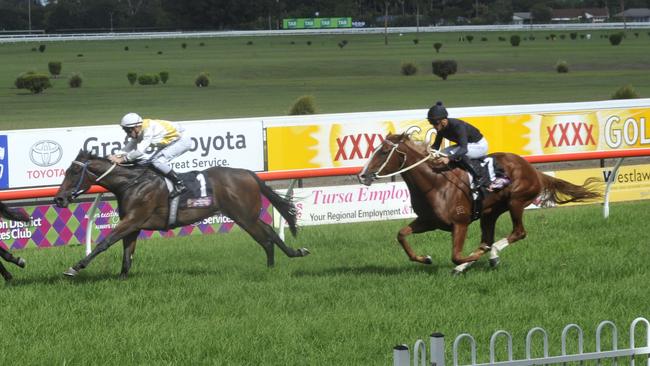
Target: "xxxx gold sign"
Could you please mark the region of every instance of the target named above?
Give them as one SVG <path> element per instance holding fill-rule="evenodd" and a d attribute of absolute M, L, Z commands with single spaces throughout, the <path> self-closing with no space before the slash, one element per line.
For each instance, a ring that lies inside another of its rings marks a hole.
<path fill-rule="evenodd" d="M 576 153 L 617 149 L 650 148 L 650 107 L 624 109 L 620 108 L 564 111 L 547 111 L 536 113 L 524 113 L 502 114 L 488 113 L 481 115 L 462 116 L 462 109 L 450 110 L 450 117 L 464 120 L 477 127 L 489 142 L 489 152 L 509 152 L 525 156 L 568 153 Z M 429 143 L 435 138 L 435 131 L 425 118 L 425 110 L 328 116 L 324 117 L 306 117 L 294 125 L 276 125 L 267 127 L 267 159 L 269 171 L 340 167 L 361 167 L 389 133 L 409 133 L 413 139 Z M 443 147 L 450 143 L 445 140 Z"/>
<path fill-rule="evenodd" d="M 543 153 L 561 153 L 585 151 L 592 151 L 598 149 L 598 138 L 599 128 L 598 119 L 595 113 L 582 113 L 580 114 L 567 114 L 545 115 L 541 115 L 540 132 L 540 137 Z"/>

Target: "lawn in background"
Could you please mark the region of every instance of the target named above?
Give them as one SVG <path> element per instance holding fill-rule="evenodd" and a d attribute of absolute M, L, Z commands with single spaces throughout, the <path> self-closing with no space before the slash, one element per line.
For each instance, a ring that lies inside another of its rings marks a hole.
<path fill-rule="evenodd" d="M 529 237 L 503 250 L 501 267 L 491 270 L 485 257 L 463 276 L 451 277 L 451 235 L 439 231 L 411 237 L 415 251 L 433 256 L 433 266 L 410 263 L 395 240 L 398 229 L 409 222 L 401 220 L 370 223 L 306 227 L 287 243 L 294 247 L 307 246 L 313 254 L 304 258 L 289 259 L 276 250 L 276 268 L 266 268 L 264 251 L 244 232 L 139 242 L 130 279 L 118 281 L 122 248 L 117 243 L 74 279 L 63 278 L 62 271 L 83 256 L 82 246 L 17 251 L 28 260 L 26 270 L 11 267 L 16 282 L 0 289 L 0 302 L 3 312 L 1 364 L 30 365 L 173 365 L 386 365 L 392 363 L 392 346 L 402 343 L 411 344 L 437 330 L 447 335 L 447 356 L 450 361 L 453 336 L 469 331 L 478 341 L 479 362 L 488 362 L 489 337 L 495 330 L 506 329 L 513 335 L 515 357 L 523 357 L 526 332 L 537 325 L 548 330 L 550 354 L 560 353 L 559 335 L 564 325 L 575 322 L 584 329 L 585 352 L 594 351 L 595 326 L 602 320 L 613 320 L 619 328 L 619 348 L 628 346 L 628 326 L 638 316 L 650 317 L 648 302 L 650 268 L 647 263 L 650 252 L 645 233 L 648 202 L 614 203 L 609 220 L 603 220 L 600 205 L 534 210 L 524 214 Z M 472 225 L 465 253 L 475 248 L 479 239 L 478 226 Z M 498 223 L 497 238 L 507 235 L 512 227 L 506 214 Z M 610 349 L 611 333 L 603 332 L 603 349 Z M 470 362 L 464 354 L 460 360 Z"/>
<path fill-rule="evenodd" d="M 11 129 L 74 126 L 116 123 L 125 112 L 136 111 L 145 116 L 178 120 L 285 115 L 296 98 L 307 94 L 315 97 L 318 113 L 334 113 L 427 108 L 438 99 L 450 106 L 475 106 L 606 100 L 621 86 L 631 83 L 641 96 L 650 97 L 650 35 L 645 31 L 630 31 L 619 46 L 613 46 L 601 36 L 612 32 L 577 32 L 578 38 L 572 41 L 569 32 L 517 32 L 523 39 L 519 47 L 513 47 L 508 40 L 514 32 L 390 34 L 387 46 L 382 35 L 326 35 L 147 40 L 45 42 L 46 48 L 43 53 L 36 51 L 40 43 L 0 44 L 0 60 L 3 66 L 0 76 L 0 129 Z M 46 72 L 48 61 L 62 61 L 61 77 L 53 80 L 53 87 L 38 96 L 14 88 L 13 83 L 19 73 L 32 70 Z M 153 86 L 129 85 L 127 72 L 156 73 L 169 71 L 169 82 Z M 431 62 L 436 59 L 452 59 L 458 62 L 458 73 L 445 81 L 431 74 Z M 212 83 L 206 88 L 196 88 L 194 81 L 199 72 L 209 72 Z M 414 62 L 420 70 L 413 76 L 400 75 L 401 62 Z M 67 77 L 73 72 L 82 74 L 82 88 L 68 88 Z M 569 64 L 569 73 L 557 74 L 554 66 L 561 59 Z M 459 35 L 474 35 L 473 42 L 458 42 Z M 443 44 L 439 54 L 432 48 L 435 41 Z M 545 39 L 552 33 L 557 34 L 555 40 Z M 579 37 L 590 33 L 591 39 Z M 338 46 L 344 40 L 348 43 L 343 47 Z"/>

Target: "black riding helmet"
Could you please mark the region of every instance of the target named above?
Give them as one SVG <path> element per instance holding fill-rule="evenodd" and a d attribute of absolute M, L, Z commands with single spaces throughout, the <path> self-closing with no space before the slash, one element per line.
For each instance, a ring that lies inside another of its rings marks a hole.
<path fill-rule="evenodd" d="M 444 119 L 448 117 L 448 113 L 441 101 L 437 101 L 435 105 L 430 108 L 428 112 L 427 119 L 431 124 L 437 125 L 440 121 L 440 120 Z"/>

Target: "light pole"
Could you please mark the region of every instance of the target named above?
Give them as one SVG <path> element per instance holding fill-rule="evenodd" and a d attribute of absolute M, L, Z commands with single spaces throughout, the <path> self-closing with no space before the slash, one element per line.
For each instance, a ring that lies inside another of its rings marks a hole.
<path fill-rule="evenodd" d="M 28 8 L 28 26 L 29 34 L 31 34 L 31 0 L 27 0 Z"/>

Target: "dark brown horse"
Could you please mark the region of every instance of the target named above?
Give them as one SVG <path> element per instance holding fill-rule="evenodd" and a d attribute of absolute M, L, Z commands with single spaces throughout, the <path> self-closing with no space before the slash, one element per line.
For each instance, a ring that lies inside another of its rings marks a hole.
<path fill-rule="evenodd" d="M 0 202 L 0 216 L 7 219 L 15 221 L 29 222 L 31 218 L 24 213 L 20 211 L 15 210 L 8 207 L 2 202 Z M 13 263 L 19 267 L 24 268 L 26 263 L 24 259 L 19 257 L 15 257 L 9 252 L 0 246 L 0 257 L 4 259 L 5 261 Z M 7 271 L 3 264 L 0 261 L 0 273 L 6 281 L 10 281 L 12 277 L 11 273 Z"/>
<path fill-rule="evenodd" d="M 261 197 L 265 196 L 287 221 L 293 236 L 297 232 L 295 207 L 291 201 L 280 196 L 249 170 L 224 167 L 213 167 L 202 171 L 206 186 L 212 188 L 212 204 L 208 207 L 179 209 L 176 222 L 170 227 L 168 223 L 169 210 L 169 199 L 168 190 L 163 179 L 148 168 L 140 166 L 128 167 L 112 164 L 109 160 L 81 152 L 66 171 L 65 177 L 54 199 L 58 207 L 66 207 L 72 200 L 95 184 L 103 187 L 116 195 L 120 221 L 111 233 L 97 243 L 91 253 L 66 271 L 65 275 L 74 276 L 91 262 L 93 258 L 116 242 L 122 239 L 124 248 L 121 278 L 127 277 L 140 230 L 164 230 L 193 223 L 220 212 L 234 221 L 254 238 L 265 249 L 268 267 L 274 265 L 274 243 L 289 257 L 301 257 L 310 254 L 306 248 L 295 249 L 288 247 L 271 227 L 260 219 Z"/>
<path fill-rule="evenodd" d="M 539 198 L 538 205 L 562 204 L 596 199 L 602 196 L 594 190 L 596 181 L 591 179 L 580 186 L 544 174 L 538 171 L 522 157 L 509 153 L 495 153 L 490 155 L 505 171 L 512 183 L 502 190 L 488 194 L 484 199 L 480 216 L 481 242 L 478 248 L 466 257 L 462 253 L 468 227 L 472 221 L 472 202 L 468 174 L 459 168 L 451 169 L 432 156 L 424 144 L 412 141 L 406 134 L 389 134 L 373 154 L 359 175 L 360 182 L 369 186 L 375 179 L 400 172 L 411 194 L 411 204 L 417 218 L 399 231 L 397 238 L 411 261 L 430 264 L 432 258 L 415 254 L 406 240 L 407 235 L 439 229 L 452 232 L 452 262 L 457 265 L 453 273 L 461 273 L 485 253 L 491 251 L 490 265 L 498 265 L 498 252 L 510 244 L 527 237 L 523 222 L 523 209 Z M 510 214 L 513 226 L 512 232 L 506 237 L 495 243 L 495 225 L 498 217 L 506 211 Z"/>

